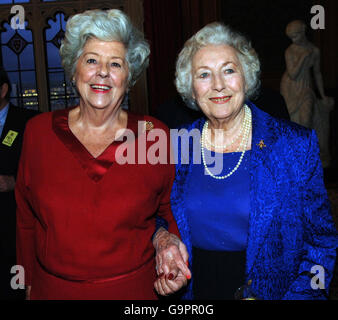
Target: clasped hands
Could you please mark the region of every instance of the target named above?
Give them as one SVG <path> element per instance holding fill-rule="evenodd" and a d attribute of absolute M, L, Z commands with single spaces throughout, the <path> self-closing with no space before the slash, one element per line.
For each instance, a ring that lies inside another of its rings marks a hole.
<path fill-rule="evenodd" d="M 184 286 L 186 286 L 188 281 L 191 277 L 191 273 L 188 267 L 188 258 L 189 256 L 186 247 L 180 239 L 175 235 L 162 228 L 160 228 L 157 232 L 153 240 L 153 244 L 156 251 L 156 269 L 158 278 L 155 280 L 154 286 L 159 295 L 166 296 L 176 292 Z"/>

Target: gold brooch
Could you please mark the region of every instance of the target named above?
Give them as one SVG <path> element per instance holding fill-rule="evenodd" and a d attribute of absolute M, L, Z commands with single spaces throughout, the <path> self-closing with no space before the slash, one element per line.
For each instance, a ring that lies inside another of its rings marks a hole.
<path fill-rule="evenodd" d="M 149 131 L 153 129 L 154 127 L 153 123 L 150 121 L 146 121 L 145 123 L 145 127 L 146 131 Z"/>
<path fill-rule="evenodd" d="M 266 146 L 263 140 L 262 139 L 259 143 L 259 144 L 256 145 L 260 147 L 260 149 L 263 149 L 263 147 L 267 147 Z"/>

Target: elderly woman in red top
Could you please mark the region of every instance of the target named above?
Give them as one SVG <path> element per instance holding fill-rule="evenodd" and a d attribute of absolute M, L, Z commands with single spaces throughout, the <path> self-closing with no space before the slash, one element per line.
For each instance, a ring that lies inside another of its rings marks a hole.
<path fill-rule="evenodd" d="M 79 105 L 73 108 L 42 114 L 29 122 L 26 129 L 22 154 L 16 187 L 17 208 L 17 243 L 18 263 L 24 266 L 28 299 L 157 299 L 153 284 L 156 278 L 155 263 L 155 250 L 151 240 L 155 230 L 155 218 L 157 213 L 169 222 L 169 231 L 178 235 L 178 230 L 170 209 L 170 191 L 174 177 L 174 166 L 169 164 L 121 164 L 118 158 L 122 156 L 118 151 L 122 143 L 121 138 L 126 131 L 134 133 L 134 146 L 154 128 L 161 128 L 168 133 L 168 129 L 156 119 L 146 116 L 137 116 L 120 108 L 126 94 L 148 64 L 149 48 L 141 33 L 135 29 L 128 18 L 119 10 L 100 11 L 94 10 L 73 16 L 68 22 L 65 38 L 60 49 L 63 65 L 66 72 L 75 85 L 80 99 Z M 162 230 L 163 237 L 155 236 L 154 241 L 158 259 L 167 262 L 165 252 L 171 242 Z M 151 124 L 139 132 L 138 121 Z M 190 272 L 181 260 L 181 269 L 189 278 Z M 176 281 L 177 287 L 186 284 L 186 277 L 180 282 Z M 177 237 L 169 235 L 174 243 L 178 241 Z M 152 144 L 147 140 L 146 149 Z"/>

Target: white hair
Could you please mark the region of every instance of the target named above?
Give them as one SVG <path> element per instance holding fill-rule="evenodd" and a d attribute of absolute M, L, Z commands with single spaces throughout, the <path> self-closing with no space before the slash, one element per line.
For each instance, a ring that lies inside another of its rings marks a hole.
<path fill-rule="evenodd" d="M 260 64 L 257 53 L 246 38 L 238 32 L 223 24 L 218 22 L 214 22 L 204 27 L 189 39 L 185 44 L 178 57 L 176 65 L 175 83 L 177 90 L 190 108 L 195 109 L 199 109 L 192 96 L 192 59 L 199 49 L 208 45 L 229 45 L 235 49 L 242 67 L 247 88 L 245 94 L 246 98 L 254 97 L 258 92 L 260 85 L 259 74 L 260 76 Z"/>
<path fill-rule="evenodd" d="M 148 66 L 150 50 L 149 45 L 144 38 L 144 36 L 131 22 L 127 15 L 121 11 L 116 9 L 106 11 L 102 10 L 89 10 L 71 17 L 67 23 L 65 37 L 61 45 L 60 50 L 61 60 L 67 76 L 71 79 L 74 76 L 77 62 L 82 53 L 87 40 L 94 38 L 103 41 L 117 41 L 123 43 L 127 51 L 126 58 L 129 68 L 128 83 L 129 87 L 133 86 L 140 76 L 144 69 Z"/>

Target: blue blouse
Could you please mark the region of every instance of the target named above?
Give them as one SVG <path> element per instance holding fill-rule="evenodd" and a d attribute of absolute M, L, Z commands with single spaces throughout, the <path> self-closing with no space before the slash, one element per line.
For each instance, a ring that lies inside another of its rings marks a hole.
<path fill-rule="evenodd" d="M 248 233 L 250 205 L 250 180 L 249 171 L 250 151 L 246 151 L 241 164 L 237 170 L 229 178 L 218 180 L 204 173 L 203 161 L 201 164 L 193 164 L 192 169 L 187 186 L 185 201 L 187 217 L 191 228 L 192 243 L 195 247 L 206 250 L 225 251 L 239 251 L 246 250 Z M 240 157 L 241 153 L 237 152 L 229 153 L 215 153 L 205 149 L 205 157 L 209 170 L 216 175 L 226 175 L 235 167 Z M 220 160 L 218 164 L 222 164 L 223 157 L 223 168 L 220 174 L 216 174 L 217 166 L 213 167 L 213 163 L 218 156 Z"/>
<path fill-rule="evenodd" d="M 6 120 L 9 108 L 9 104 L 8 104 L 1 110 L 0 111 L 0 135 L 1 137 L 2 133 Z"/>

